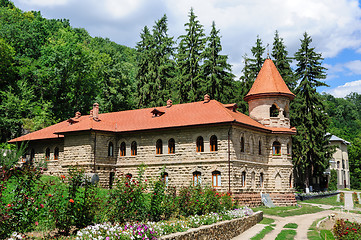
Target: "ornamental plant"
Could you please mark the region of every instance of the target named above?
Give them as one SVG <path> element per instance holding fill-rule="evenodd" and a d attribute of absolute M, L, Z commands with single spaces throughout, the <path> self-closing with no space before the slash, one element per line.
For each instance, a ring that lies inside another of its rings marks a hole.
<path fill-rule="evenodd" d="M 145 191 L 147 188 L 147 180 L 143 178 L 145 168 L 142 164 L 138 169 L 138 178 L 133 178 L 130 176 L 121 174 L 116 182 L 116 186 L 110 197 L 113 208 L 110 214 L 112 222 L 117 222 L 124 223 L 122 222 L 145 221 L 148 217 L 148 209 L 146 201 Z"/>
<path fill-rule="evenodd" d="M 98 205 L 96 198 L 96 186 L 94 185 L 85 177 L 84 170 L 76 167 L 69 168 L 67 176 L 63 175 L 60 177 L 63 184 L 57 188 L 56 187 L 52 193 L 47 194 L 47 200 L 49 207 L 49 212 L 55 223 L 55 225 L 62 234 L 68 235 L 72 226 L 75 226 L 79 228 L 84 227 L 92 223 L 93 223 L 95 211 Z"/>
<path fill-rule="evenodd" d="M 361 224 L 357 223 L 355 223 L 342 219 L 337 219 L 335 225 L 334 225 L 332 230 L 334 235 L 335 235 L 336 239 L 343 240 L 348 240 L 361 239 Z"/>
<path fill-rule="evenodd" d="M 358 196 L 356 192 L 355 192 L 352 194 L 353 198 L 354 204 L 359 204 L 359 201 Z"/>

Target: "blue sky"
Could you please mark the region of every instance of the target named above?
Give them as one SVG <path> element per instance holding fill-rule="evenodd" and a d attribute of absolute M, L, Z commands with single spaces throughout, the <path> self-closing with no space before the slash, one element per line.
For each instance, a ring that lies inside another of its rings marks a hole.
<path fill-rule="evenodd" d="M 208 35 L 213 20 L 222 35 L 223 54 L 229 55 L 229 61 L 233 67 L 233 73 L 239 77 L 243 66 L 242 55 L 251 55 L 250 50 L 259 35 L 265 45 L 272 44 L 275 31 L 277 30 L 284 41 L 291 56 L 296 52 L 300 45 L 300 40 L 306 30 L 313 39 L 313 47 L 324 56 L 324 66 L 328 68 L 326 83 L 331 87 L 318 89 L 322 92 L 328 92 L 337 97 L 343 97 L 352 92 L 361 93 L 361 11 L 360 2 L 355 0 L 218 0 L 101 0 L 14 0 L 15 5 L 25 11 L 33 10 L 40 11 L 45 18 L 69 19 L 72 26 L 84 28 L 93 36 L 100 36 L 133 48 L 139 40 L 139 34 L 144 26 L 152 27 L 156 21 L 166 14 L 168 18 L 169 34 L 176 38 L 184 33 L 184 25 L 188 20 L 188 14 L 191 6 Z"/>

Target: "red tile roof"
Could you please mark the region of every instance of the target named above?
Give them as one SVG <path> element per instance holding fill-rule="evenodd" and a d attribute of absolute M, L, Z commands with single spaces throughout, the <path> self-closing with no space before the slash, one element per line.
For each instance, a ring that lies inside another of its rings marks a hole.
<path fill-rule="evenodd" d="M 169 108 L 165 106 L 157 107 L 157 111 L 164 112 L 161 116 L 153 117 L 154 108 L 150 108 L 117 112 L 99 114 L 99 121 L 95 121 L 88 115 L 82 116 L 74 121 L 64 121 L 43 129 L 14 139 L 8 142 L 15 142 L 32 140 L 47 139 L 62 137 L 66 133 L 82 131 L 91 131 L 89 130 L 115 132 L 119 133 L 124 132 L 129 132 L 179 127 L 229 123 L 237 124 L 249 128 L 269 133 L 276 131 L 279 133 L 295 134 L 295 129 L 283 128 L 269 128 L 250 118 L 250 117 L 239 112 L 228 109 L 229 105 L 224 105 L 214 99 L 206 103 L 202 102 L 197 102 L 173 105 Z"/>
<path fill-rule="evenodd" d="M 266 59 L 252 87 L 246 96 L 244 98 L 246 102 L 252 99 L 261 97 L 266 96 L 278 96 L 282 95 L 287 97 L 293 100 L 295 96 L 289 89 L 282 78 L 276 67 L 271 59 Z"/>

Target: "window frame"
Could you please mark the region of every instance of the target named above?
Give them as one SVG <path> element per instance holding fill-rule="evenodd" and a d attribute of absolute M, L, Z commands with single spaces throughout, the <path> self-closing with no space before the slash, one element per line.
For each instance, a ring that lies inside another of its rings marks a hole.
<path fill-rule="evenodd" d="M 156 154 L 159 155 L 163 154 L 163 143 L 161 139 L 158 139 L 156 142 Z"/>
<path fill-rule="evenodd" d="M 59 160 L 59 149 L 60 148 L 56 147 L 54 149 L 54 160 Z"/>
<path fill-rule="evenodd" d="M 48 161 L 50 160 L 50 149 L 48 146 L 45 151 L 45 160 Z"/>
<path fill-rule="evenodd" d="M 197 171 L 196 171 L 194 172 L 193 173 L 193 186 L 197 186 L 201 185 L 201 172 Z"/>
<path fill-rule="evenodd" d="M 212 187 L 217 188 L 217 187 L 221 187 L 221 172 L 219 171 L 213 171 L 212 174 Z"/>
<path fill-rule="evenodd" d="M 280 142 L 276 141 L 274 141 L 272 145 L 272 155 L 275 156 L 281 156 L 281 154 L 282 146 Z"/>
<path fill-rule="evenodd" d="M 241 149 L 240 148 L 241 152 L 243 152 L 244 154 L 245 150 L 245 143 L 243 135 L 241 138 L 240 145 L 241 145 L 240 147 Z"/>
<path fill-rule="evenodd" d="M 246 171 L 243 171 L 242 173 L 241 180 L 242 182 L 241 181 L 242 187 L 246 187 Z"/>
<path fill-rule="evenodd" d="M 114 157 L 114 144 L 110 141 L 108 144 L 108 157 Z"/>
<path fill-rule="evenodd" d="M 196 142 L 196 152 L 204 152 L 204 140 L 202 136 L 198 136 Z"/>
<path fill-rule="evenodd" d="M 121 157 L 126 156 L 126 143 L 123 141 L 120 145 L 120 156 L 123 156 Z"/>
<path fill-rule="evenodd" d="M 211 152 L 215 152 L 218 151 L 218 139 L 216 135 L 212 135 L 210 138 L 210 150 Z"/>
<path fill-rule="evenodd" d="M 168 141 L 168 154 L 175 154 L 175 140 L 172 138 L 171 137 Z"/>
<path fill-rule="evenodd" d="M 135 141 L 134 140 L 131 144 L 131 156 L 137 156 L 137 142 Z"/>

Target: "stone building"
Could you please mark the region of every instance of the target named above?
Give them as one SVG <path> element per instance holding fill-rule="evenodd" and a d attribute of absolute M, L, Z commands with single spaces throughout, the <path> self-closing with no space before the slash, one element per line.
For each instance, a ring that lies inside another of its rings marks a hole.
<path fill-rule="evenodd" d="M 337 188 L 340 189 L 346 188 L 350 188 L 350 177 L 349 168 L 348 153 L 347 148 L 350 143 L 334 135 L 332 135 L 330 139 L 330 145 L 332 145 L 336 146 L 336 150 L 332 157 L 330 161 L 330 169 L 333 169 L 337 171 Z"/>
<path fill-rule="evenodd" d="M 165 172 L 163 177 L 169 186 L 186 186 L 200 184 L 212 186 L 222 192 L 230 191 L 242 204 L 257 205 L 261 203 L 261 193 L 269 193 L 275 204 L 282 205 L 295 204 L 293 184 L 293 167 L 291 159 L 292 135 L 296 133 L 296 129 L 291 127 L 289 119 L 289 102 L 295 97 L 288 88 L 271 60 L 267 59 L 245 99 L 249 105 L 250 117 L 238 112 L 236 104 L 223 104 L 205 95 L 204 101 L 173 105 L 171 100 L 168 100 L 166 106 L 117 112 L 99 114 L 99 105 L 95 103 L 89 115 L 82 116 L 79 112 L 73 118 L 12 140 L 11 143 L 28 141 L 28 150 L 26 158 L 32 161 L 36 159 L 45 159 L 48 164 L 48 174 L 63 174 L 69 166 L 76 165 L 83 167 L 90 173 L 97 173 L 103 186 L 112 185 L 115 172 L 136 176 L 138 166 L 143 163 L 147 166 L 145 174 L 149 178 L 159 176 L 163 168 Z"/>

